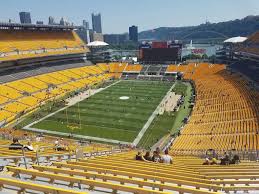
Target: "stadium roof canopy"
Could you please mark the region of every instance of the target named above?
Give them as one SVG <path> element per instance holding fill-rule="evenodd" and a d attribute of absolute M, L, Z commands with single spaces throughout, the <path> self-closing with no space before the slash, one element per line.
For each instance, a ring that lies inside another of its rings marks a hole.
<path fill-rule="evenodd" d="M 93 41 L 95 42 L 91 42 L 86 45 L 89 47 L 99 47 L 108 46 L 109 44 L 105 42 L 99 41 Z"/>
<path fill-rule="evenodd" d="M 21 30 L 25 29 L 36 30 L 46 29 L 61 30 L 72 30 L 76 28 L 76 26 L 71 26 L 55 25 L 44 25 L 32 24 L 28 24 L 12 23 L 1 23 L 0 21 L 0 29 L 13 29 L 17 30 L 21 29 Z"/>
<path fill-rule="evenodd" d="M 226 43 L 241 43 L 245 41 L 246 39 L 247 41 L 247 37 L 243 37 L 237 36 L 239 37 L 233 37 L 228 39 L 223 42 Z"/>

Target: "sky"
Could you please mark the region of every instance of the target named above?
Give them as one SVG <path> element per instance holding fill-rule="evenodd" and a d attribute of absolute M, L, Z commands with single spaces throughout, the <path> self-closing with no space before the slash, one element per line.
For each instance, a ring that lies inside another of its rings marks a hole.
<path fill-rule="evenodd" d="M 212 22 L 212 23 L 237 19 L 240 19 L 248 15 L 259 15 L 259 0 L 0 0 L 0 22 L 6 22 L 10 19 L 16 22 L 19 22 L 19 11 L 27 11 L 31 12 L 32 21 L 36 24 L 36 21 L 44 21 L 46 24 L 49 16 L 53 16 L 57 22 L 63 17 L 76 25 L 81 25 L 83 19 L 89 21 L 91 26 L 91 13 L 102 13 L 102 21 L 103 33 L 123 33 L 128 31 L 128 27 L 132 25 L 137 25 L 140 31 L 153 29 L 159 27 L 172 27 L 198 25 L 207 21 Z"/>

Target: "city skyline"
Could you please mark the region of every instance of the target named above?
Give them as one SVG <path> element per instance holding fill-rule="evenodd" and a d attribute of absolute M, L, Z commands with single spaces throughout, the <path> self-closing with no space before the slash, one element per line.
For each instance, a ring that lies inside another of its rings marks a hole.
<path fill-rule="evenodd" d="M 115 33 L 115 34 L 127 32 L 129 26 L 134 25 L 138 26 L 140 31 L 153 29 L 159 27 L 172 27 L 198 25 L 207 21 L 214 23 L 217 22 L 239 19 L 249 15 L 259 15 L 259 1 L 255 0 L 250 0 L 246 1 L 240 0 L 220 0 L 216 2 L 212 1 L 198 0 L 194 2 L 185 2 L 170 0 L 144 0 L 140 1 L 134 0 L 129 1 L 113 0 L 108 1 L 104 0 L 89 1 L 81 0 L 74 1 L 64 0 L 62 2 L 47 0 L 43 1 L 35 0 L 27 0 L 22 3 L 17 0 L 10 0 L 1 3 L 0 22 L 6 22 L 10 19 L 14 22 L 19 22 L 19 12 L 26 11 L 31 12 L 31 17 L 33 24 L 37 21 L 43 21 L 46 25 L 48 22 L 48 17 L 53 16 L 57 22 L 63 17 L 68 21 L 77 25 L 82 25 L 82 21 L 85 20 L 91 23 L 91 13 L 101 13 L 102 17 L 103 34 L 108 34 Z"/>

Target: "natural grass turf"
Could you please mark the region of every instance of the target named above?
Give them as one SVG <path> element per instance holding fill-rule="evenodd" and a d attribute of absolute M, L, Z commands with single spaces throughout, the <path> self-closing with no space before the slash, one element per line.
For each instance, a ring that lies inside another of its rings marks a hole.
<path fill-rule="evenodd" d="M 185 100 L 184 103 L 177 112 L 172 112 L 170 116 L 168 113 L 164 113 L 163 115 L 159 115 L 155 118 L 150 126 L 139 143 L 138 146 L 147 149 L 154 145 L 160 139 L 167 134 L 171 133 L 172 134 L 176 133 L 183 124 L 183 120 L 186 116 L 190 114 L 191 109 L 189 107 L 190 104 L 189 101 L 191 97 L 192 91 L 191 93 L 192 87 L 189 83 L 183 83 L 178 81 L 173 89 L 173 90 L 176 94 L 180 94 L 185 96 Z"/>
<path fill-rule="evenodd" d="M 184 124 L 183 122 L 184 118 L 190 115 L 192 108 L 190 108 L 191 102 L 190 104 L 190 100 L 192 96 L 192 88 L 191 84 L 187 82 L 183 83 L 180 82 L 179 84 L 187 86 L 185 88 L 185 93 L 182 93 L 185 95 L 185 99 L 184 103 L 180 108 L 176 115 L 175 121 L 173 126 L 171 130 L 171 133 L 174 133 L 179 131 L 180 127 Z M 176 93 L 178 92 L 176 91 L 175 91 Z"/>
<path fill-rule="evenodd" d="M 171 86 L 170 83 L 138 81 L 122 81 L 118 83 L 80 102 L 80 103 L 70 107 L 32 126 L 34 128 L 56 131 L 60 132 L 77 134 L 118 140 L 132 142 L 135 138 L 155 109 L 161 101 Z M 81 123 L 81 129 L 77 128 L 73 130 L 69 127 L 71 124 L 75 124 L 79 127 Z M 130 97 L 129 100 L 120 100 L 121 95 Z"/>

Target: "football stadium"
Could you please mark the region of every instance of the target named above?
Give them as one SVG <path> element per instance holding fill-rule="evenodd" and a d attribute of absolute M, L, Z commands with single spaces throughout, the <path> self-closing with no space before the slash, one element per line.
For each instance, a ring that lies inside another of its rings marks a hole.
<path fill-rule="evenodd" d="M 0 23 L 0 193 L 6 194 L 21 193 L 47 193 L 56 194 L 111 193 L 157 194 L 168 193 L 212 194 L 223 193 L 259 193 L 259 92 L 258 88 L 259 66 L 259 31 L 252 33 L 243 42 L 225 41 L 223 47 L 217 52 L 222 54 L 215 60 L 181 60 L 181 53 L 184 43 L 162 41 L 139 43 L 139 61 L 111 61 L 93 62 L 89 56 L 98 54 L 99 48 L 92 49 L 77 33 L 78 27 L 71 25 L 55 25 L 8 23 Z"/>

